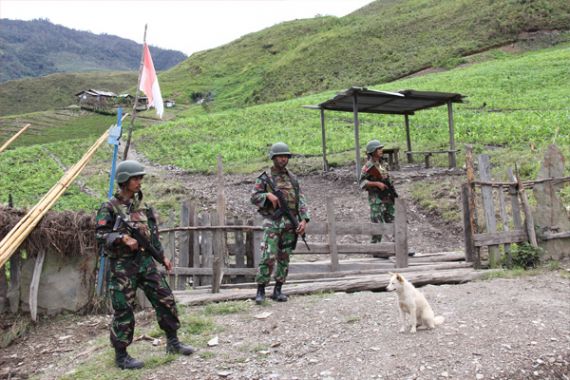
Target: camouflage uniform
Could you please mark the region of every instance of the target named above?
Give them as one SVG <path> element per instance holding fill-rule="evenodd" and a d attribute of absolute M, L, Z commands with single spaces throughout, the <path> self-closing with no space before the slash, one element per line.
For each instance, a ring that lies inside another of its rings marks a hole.
<path fill-rule="evenodd" d="M 135 324 L 134 313 L 136 289 L 140 287 L 155 309 L 160 328 L 168 334 L 174 334 L 180 326 L 179 319 L 173 294 L 163 275 L 158 272 L 156 264 L 150 254 L 142 250 L 132 251 L 124 244 L 120 240 L 124 231 L 114 231 L 116 217 L 120 215 L 149 239 L 154 247 L 163 255 L 163 249 L 158 237 L 158 231 L 157 222 L 152 209 L 141 202 L 143 193 L 139 192 L 130 200 L 121 200 L 118 193 L 108 202 L 103 204 L 98 212 L 96 220 L 96 236 L 99 243 L 104 245 L 107 255 L 110 259 L 111 274 L 109 284 L 114 315 L 111 327 L 111 343 L 116 348 L 125 348 L 132 342 Z"/>
<path fill-rule="evenodd" d="M 390 181 L 388 171 L 380 162 L 369 159 L 363 167 L 359 181 L 361 189 L 368 191 L 368 199 L 370 207 L 370 218 L 372 223 L 390 223 L 394 221 L 395 210 L 394 205 L 394 200 L 389 194 L 387 190 L 380 191 L 378 188 L 366 188 L 367 184 L 371 181 L 378 181 L 379 179 L 370 172 L 375 172 L 374 167 L 379 172 L 383 179 Z M 382 235 L 373 235 L 371 243 L 379 243 L 382 239 Z"/>
<path fill-rule="evenodd" d="M 265 218 L 264 224 L 265 228 L 261 247 L 262 255 L 256 278 L 256 283 L 264 285 L 269 283 L 271 274 L 276 263 L 275 282 L 284 283 L 287 278 L 290 255 L 295 248 L 297 240 L 297 235 L 291 221 L 284 215 L 277 218 L 272 217 L 276 211 L 267 197 L 267 192 L 273 192 L 272 187 L 261 179 L 262 174 L 256 181 L 251 197 L 251 202 L 258 207 L 260 212 Z M 269 171 L 271 177 L 277 188 L 283 192 L 289 208 L 294 216 L 301 220 L 309 221 L 310 217 L 303 193 L 300 190 L 296 177 L 288 170 L 279 171 L 273 166 Z"/>

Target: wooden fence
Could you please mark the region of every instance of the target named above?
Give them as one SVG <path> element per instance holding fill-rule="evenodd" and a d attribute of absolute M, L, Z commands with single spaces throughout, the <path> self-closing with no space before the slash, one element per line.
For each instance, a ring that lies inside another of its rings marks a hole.
<path fill-rule="evenodd" d="M 182 290 L 191 287 L 211 286 L 215 293 L 222 282 L 246 282 L 253 281 L 261 255 L 260 249 L 263 232 L 261 217 L 254 220 L 243 220 L 238 218 L 226 219 L 224 224 L 220 223 L 219 212 L 197 214 L 194 207 L 186 201 L 182 206 L 180 226 L 161 229 L 161 238 L 165 246 L 165 254 L 176 264 L 170 279 L 173 289 Z M 404 200 L 396 199 L 396 215 L 394 223 L 378 224 L 358 220 L 346 221 L 335 220 L 333 198 L 327 198 L 327 221 L 311 221 L 307 227 L 306 233 L 310 251 L 300 239 L 294 252 L 294 259 L 301 255 L 325 255 L 328 259 L 325 263 L 303 262 L 292 260 L 290 273 L 295 273 L 297 278 L 303 278 L 303 274 L 313 278 L 316 272 L 325 277 L 330 273 L 374 268 L 373 264 L 360 265 L 342 261 L 339 257 L 354 255 L 372 255 L 376 257 L 385 257 L 396 256 L 395 267 L 399 268 L 408 267 L 407 227 L 406 206 Z M 370 236 L 375 234 L 390 235 L 393 239 L 376 244 L 339 244 L 338 237 L 346 235 L 359 235 Z"/>
<path fill-rule="evenodd" d="M 563 177 L 564 169 L 564 160 L 557 148 L 551 145 L 545 157 L 538 180 L 521 182 L 510 167 L 506 173 L 508 181 L 493 181 L 491 177 L 491 168 L 489 155 L 478 155 L 479 180 L 475 180 L 472 148 L 468 145 L 466 154 L 467 182 L 462 187 L 463 214 L 465 237 L 465 252 L 467 260 L 473 262 L 477 268 L 481 263 L 481 249 L 487 249 L 490 268 L 500 266 L 504 253 L 507 266 L 511 264 L 511 244 L 516 243 L 527 242 L 536 247 L 540 245 L 548 248 L 547 240 L 570 238 L 570 221 L 560 202 L 558 192 L 565 182 L 570 182 L 570 177 Z M 532 210 L 525 189 L 531 187 L 534 191 L 535 198 L 541 201 Z M 570 246 L 567 240 L 561 252 L 546 252 L 549 257 L 557 258 L 556 254 L 569 255 Z M 548 210 L 548 217 L 543 217 L 544 210 Z M 541 231 L 537 239 L 537 229 Z M 540 219 L 538 224 L 536 218 Z"/>

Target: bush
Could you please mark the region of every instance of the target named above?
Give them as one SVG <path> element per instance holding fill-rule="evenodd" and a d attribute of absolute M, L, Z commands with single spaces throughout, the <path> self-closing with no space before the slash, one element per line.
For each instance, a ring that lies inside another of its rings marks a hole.
<path fill-rule="evenodd" d="M 519 244 L 513 244 L 511 252 L 512 260 L 512 266 L 525 269 L 536 268 L 540 262 L 540 259 L 543 253 L 543 249 L 539 247 L 534 247 L 527 242 Z M 504 260 L 503 266 L 506 266 L 506 257 Z"/>

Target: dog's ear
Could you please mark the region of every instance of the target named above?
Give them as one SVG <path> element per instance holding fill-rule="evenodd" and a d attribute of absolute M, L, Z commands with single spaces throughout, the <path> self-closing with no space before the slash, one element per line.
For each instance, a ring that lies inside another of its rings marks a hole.
<path fill-rule="evenodd" d="M 396 277 L 399 282 L 404 282 L 404 278 L 398 273 L 396 273 Z"/>

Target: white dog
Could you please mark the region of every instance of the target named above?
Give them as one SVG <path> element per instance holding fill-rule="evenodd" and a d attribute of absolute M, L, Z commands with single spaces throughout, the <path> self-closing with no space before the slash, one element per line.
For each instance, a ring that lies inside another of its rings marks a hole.
<path fill-rule="evenodd" d="M 410 332 L 416 333 L 416 326 L 421 326 L 429 329 L 433 329 L 437 325 L 443 324 L 444 316 L 439 316 L 435 317 L 432 309 L 423 294 L 417 289 L 399 273 L 391 273 L 391 279 L 386 289 L 389 291 L 396 291 L 398 298 L 399 312 L 402 322 L 402 326 L 399 332 L 405 332 L 407 327 L 411 325 Z M 410 325 L 407 322 L 407 315 L 410 319 Z"/>

